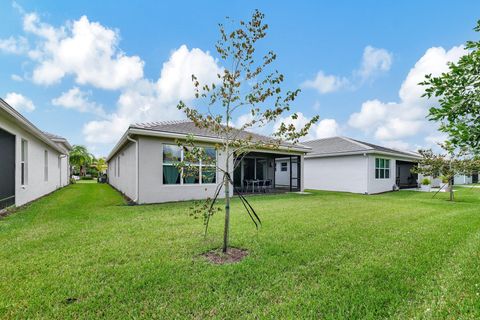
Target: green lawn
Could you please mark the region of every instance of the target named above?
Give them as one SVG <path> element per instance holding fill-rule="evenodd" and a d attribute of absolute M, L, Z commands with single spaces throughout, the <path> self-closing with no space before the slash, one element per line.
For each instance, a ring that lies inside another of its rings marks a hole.
<path fill-rule="evenodd" d="M 263 226 L 258 233 L 235 199 L 233 206 L 231 238 L 234 246 L 247 248 L 251 254 L 243 262 L 229 265 L 212 265 L 204 261 L 198 254 L 220 246 L 222 215 L 214 217 L 208 238 L 203 240 L 203 224 L 187 215 L 188 203 L 178 203 L 142 206 L 125 206 L 121 196 L 105 184 L 75 184 L 38 201 L 0 221 L 0 318 L 42 318 L 46 319 L 91 318 L 223 318 L 319 318 L 468 319 L 480 319 L 480 189 L 462 188 L 456 192 L 457 203 L 446 202 L 447 194 L 440 194 L 433 200 L 431 194 L 416 192 L 399 192 L 373 196 L 356 195 L 328 192 L 315 192 L 310 195 L 289 194 L 251 197 L 251 201 L 263 219 Z"/>

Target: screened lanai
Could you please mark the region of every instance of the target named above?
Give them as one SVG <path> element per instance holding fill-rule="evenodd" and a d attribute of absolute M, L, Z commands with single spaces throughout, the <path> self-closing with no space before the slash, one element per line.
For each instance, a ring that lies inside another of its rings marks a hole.
<path fill-rule="evenodd" d="M 235 161 L 234 174 L 233 178 L 235 190 L 244 193 L 264 193 L 296 191 L 301 191 L 301 157 L 297 155 L 252 152 L 241 157 L 237 157 Z"/>

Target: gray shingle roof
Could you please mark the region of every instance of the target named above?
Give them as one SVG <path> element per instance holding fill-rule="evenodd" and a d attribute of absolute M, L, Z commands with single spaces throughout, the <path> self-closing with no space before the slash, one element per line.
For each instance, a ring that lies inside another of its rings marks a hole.
<path fill-rule="evenodd" d="M 309 157 L 342 154 L 348 154 L 366 152 L 370 153 L 375 151 L 385 153 L 397 154 L 401 156 L 414 157 L 418 157 L 419 155 L 413 152 L 403 151 L 393 149 L 345 137 L 330 137 L 332 138 L 327 138 L 303 142 L 303 144 L 312 148 L 312 152 L 308 155 Z"/>
<path fill-rule="evenodd" d="M 61 136 L 47 132 L 43 131 L 43 134 L 58 145 L 63 145 L 64 148 L 65 146 L 67 150 L 71 150 L 72 148 L 67 139 Z"/>
<path fill-rule="evenodd" d="M 58 135 L 54 134 L 44 131 L 43 132 L 48 138 L 53 139 L 62 140 L 66 140 L 65 138 Z"/>
<path fill-rule="evenodd" d="M 217 134 L 205 128 L 198 128 L 192 121 L 184 120 L 179 120 L 175 121 L 156 122 L 142 123 L 137 123 L 130 125 L 130 128 L 149 130 L 161 132 L 165 132 L 183 134 L 187 135 L 190 134 L 197 136 L 213 138 L 220 138 Z M 267 143 L 272 141 L 274 138 L 243 130 L 238 132 L 238 139 L 251 139 L 255 142 L 263 142 Z M 298 147 L 307 149 L 309 148 L 302 144 L 294 144 L 282 141 L 281 146 L 288 147 Z"/>

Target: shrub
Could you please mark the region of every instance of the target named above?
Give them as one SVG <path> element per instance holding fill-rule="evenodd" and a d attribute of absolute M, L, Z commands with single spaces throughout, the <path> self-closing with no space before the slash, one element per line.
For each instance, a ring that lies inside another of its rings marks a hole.
<path fill-rule="evenodd" d="M 93 177 L 91 176 L 84 176 L 80 177 L 80 180 L 93 180 Z"/>
<path fill-rule="evenodd" d="M 72 178 L 70 178 L 70 184 L 76 184 L 76 179 Z"/>
<path fill-rule="evenodd" d="M 429 178 L 423 178 L 421 182 L 422 185 L 430 185 L 431 183 L 431 182 Z"/>

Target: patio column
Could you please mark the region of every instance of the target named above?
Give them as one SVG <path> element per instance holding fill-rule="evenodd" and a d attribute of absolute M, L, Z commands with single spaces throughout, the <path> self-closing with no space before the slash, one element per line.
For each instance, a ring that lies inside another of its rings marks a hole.
<path fill-rule="evenodd" d="M 290 156 L 289 159 L 289 191 L 292 192 L 292 156 Z"/>
<path fill-rule="evenodd" d="M 298 163 L 299 171 L 299 179 L 298 184 L 299 182 L 299 191 L 302 192 L 304 191 L 304 178 L 303 180 L 304 174 L 304 155 L 300 155 L 302 156 L 299 156 L 299 165 Z"/>

